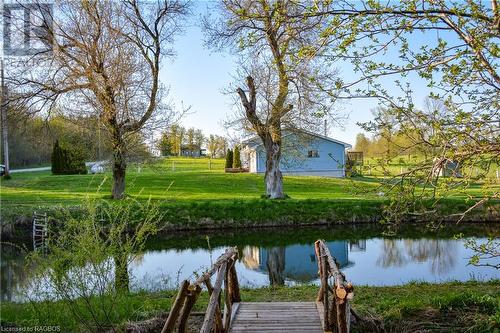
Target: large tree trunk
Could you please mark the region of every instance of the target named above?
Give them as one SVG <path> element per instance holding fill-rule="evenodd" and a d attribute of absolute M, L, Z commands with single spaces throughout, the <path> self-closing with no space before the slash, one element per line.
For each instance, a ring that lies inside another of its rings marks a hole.
<path fill-rule="evenodd" d="M 115 145 L 113 155 L 113 178 L 112 199 L 123 199 L 125 192 L 125 187 L 126 163 L 126 159 L 123 146 L 119 144 Z"/>
<path fill-rule="evenodd" d="M 266 175 L 265 173 L 266 192 L 267 196 L 271 199 L 280 199 L 285 198 L 283 190 L 283 183 L 282 174 L 279 168 L 280 161 L 281 157 L 281 144 L 268 139 L 265 145 L 266 151 Z"/>

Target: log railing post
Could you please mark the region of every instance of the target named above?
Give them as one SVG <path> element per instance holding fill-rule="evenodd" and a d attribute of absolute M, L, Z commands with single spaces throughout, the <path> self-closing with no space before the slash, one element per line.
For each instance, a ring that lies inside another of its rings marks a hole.
<path fill-rule="evenodd" d="M 209 293 L 210 297 L 205 316 L 200 332 L 205 333 L 226 333 L 230 327 L 233 313 L 233 303 L 240 302 L 240 293 L 235 264 L 238 257 L 237 248 L 229 248 L 216 261 L 211 268 L 202 274 L 191 286 L 188 281 L 183 281 L 161 333 L 172 333 L 177 322 L 178 324 L 178 332 L 182 333 L 186 333 L 190 314 L 202 290 L 202 285 L 205 284 Z M 224 318 L 221 312 L 221 299 L 223 286 L 224 288 Z M 216 273 L 216 278 L 215 285 L 212 287 L 211 278 Z"/>
<path fill-rule="evenodd" d="M 169 333 L 173 332 L 174 326 L 177 320 L 180 309 L 183 304 L 188 292 L 189 282 L 186 280 L 184 280 L 169 313 L 169 315 L 161 332 L 162 333 Z"/>
<path fill-rule="evenodd" d="M 214 327 L 214 331 L 217 332 L 222 332 L 223 328 L 222 316 L 221 311 L 219 306 L 217 306 L 215 314 Z M 206 286 L 210 296 L 212 295 L 213 291 L 213 287 L 209 278 L 205 282 Z M 220 298 L 219 296 L 218 303 L 220 305 Z"/>
<path fill-rule="evenodd" d="M 235 264 L 234 261 L 229 271 L 230 275 L 229 276 L 229 284 L 228 289 L 229 287 L 231 297 L 231 301 L 234 303 L 242 301 L 241 300 L 241 298 L 239 284 L 237 276 L 236 267 L 235 269 Z"/>
<path fill-rule="evenodd" d="M 191 311 L 195 304 L 201 292 L 201 287 L 198 285 L 190 285 L 188 288 L 188 293 L 180 314 L 178 330 L 179 333 L 187 333 L 187 324 Z"/>
<path fill-rule="evenodd" d="M 328 295 L 329 291 L 328 284 L 328 276 L 327 263 L 324 256 L 323 257 L 323 253 L 321 257 L 323 273 L 321 275 L 322 281 L 321 286 L 322 284 L 323 295 L 322 299 L 324 314 L 323 313 L 324 323 L 324 329 L 327 331 L 331 331 L 331 327 L 329 309 L 329 299 Z"/>
<path fill-rule="evenodd" d="M 324 274 L 322 266 L 322 259 L 320 247 L 320 241 L 316 241 L 314 245 L 317 263 L 318 265 L 318 272 L 320 276 L 320 282 L 321 280 L 320 287 L 316 300 L 317 302 L 321 302 L 323 297 L 323 288 L 324 288 L 322 276 Z"/>
<path fill-rule="evenodd" d="M 350 329 L 350 309 L 349 300 L 353 298 L 353 288 L 351 284 L 346 282 L 344 274 L 340 271 L 339 266 L 331 254 L 326 244 L 323 240 L 318 240 L 315 244 L 315 250 L 320 270 L 321 287 L 318 296 L 318 301 L 322 300 L 324 315 L 324 330 L 339 333 L 349 333 Z M 333 288 L 330 287 L 328 283 L 330 277 L 333 277 Z M 331 304 L 328 296 L 332 291 Z"/>
<path fill-rule="evenodd" d="M 210 298 L 209 302 L 205 316 L 200 333 L 210 333 L 212 329 L 214 322 L 215 318 L 216 308 L 219 302 L 219 296 L 221 292 L 222 286 L 223 281 L 226 274 L 227 266 L 227 262 L 223 262 L 219 268 L 216 280 L 212 294 Z"/>
<path fill-rule="evenodd" d="M 229 287 L 230 272 L 230 268 L 234 263 L 233 259 L 228 262 L 228 268 L 226 271 L 224 283 L 225 287 L 224 298 L 225 299 L 224 303 L 224 319 L 223 317 L 224 325 L 224 332 L 228 332 L 230 325 L 231 316 L 232 310 L 232 298 L 231 291 Z"/>

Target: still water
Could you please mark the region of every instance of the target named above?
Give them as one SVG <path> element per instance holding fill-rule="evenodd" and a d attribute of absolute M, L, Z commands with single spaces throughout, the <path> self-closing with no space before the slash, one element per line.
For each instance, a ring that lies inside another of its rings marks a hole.
<path fill-rule="evenodd" d="M 400 236 L 394 237 L 383 236 L 383 231 L 369 227 L 343 227 L 339 228 L 308 228 L 285 230 L 268 229 L 249 232 L 230 232 L 214 235 L 192 234 L 168 236 L 152 240 L 145 251 L 134 256 L 129 265 L 129 272 L 132 289 L 157 290 L 175 288 L 181 280 L 194 277 L 207 269 L 228 246 L 238 246 L 240 257 L 236 267 L 240 283 L 243 287 L 256 287 L 274 285 L 318 284 L 317 266 L 313 244 L 318 237 L 327 240 L 332 255 L 336 258 L 347 278 L 355 285 L 396 285 L 414 281 L 440 282 L 454 280 L 463 281 L 473 279 L 485 280 L 500 277 L 496 269 L 485 267 L 475 267 L 468 265 L 468 260 L 474 253 L 465 247 L 463 239 L 453 237 L 464 230 L 429 231 L 409 230 L 399 232 Z M 6 301 L 23 301 L 34 285 L 22 254 L 14 254 L 4 245 L 2 249 L 1 272 L 1 300 Z M 466 229 L 465 238 L 474 238 L 481 242 L 486 241 L 486 237 L 494 236 L 498 242 L 498 227 L 480 228 Z"/>

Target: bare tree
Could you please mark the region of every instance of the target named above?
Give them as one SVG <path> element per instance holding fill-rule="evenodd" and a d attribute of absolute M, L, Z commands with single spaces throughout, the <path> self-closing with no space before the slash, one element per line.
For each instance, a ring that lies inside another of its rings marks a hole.
<path fill-rule="evenodd" d="M 7 111 L 8 107 L 7 102 L 8 95 L 7 88 L 4 84 L 4 64 L 2 59 L 1 66 L 1 82 L 0 89 L 1 87 L 0 98 L 0 115 L 2 126 L 1 128 L 2 132 L 2 147 L 4 167 L 4 177 L 10 177 L 9 149 L 8 132 L 8 115 Z"/>
<path fill-rule="evenodd" d="M 245 81 L 245 88 L 239 87 L 236 90 L 240 99 L 242 115 L 237 119 L 242 122 L 244 128 L 258 134 L 266 151 L 266 172 L 265 177 L 267 196 L 272 199 L 285 198 L 280 167 L 283 131 L 307 127 L 314 127 L 321 123 L 323 118 L 331 114 L 333 109 L 331 100 L 317 88 L 315 82 L 328 74 L 324 71 L 329 68 L 320 66 L 317 55 L 322 51 L 309 46 L 323 43 L 319 33 L 325 21 L 321 16 L 299 20 L 286 18 L 290 16 L 305 15 L 306 11 L 299 3 L 290 1 L 255 0 L 220 0 L 216 18 L 208 16 L 205 20 L 205 29 L 209 45 L 219 50 L 228 49 L 238 52 L 240 56 L 238 79 L 238 85 Z M 317 4 L 322 7 L 328 4 Z"/>
<path fill-rule="evenodd" d="M 54 15 L 42 11 L 40 28 L 42 32 L 39 37 L 53 45 L 53 52 L 39 52 L 33 58 L 38 65 L 42 60 L 44 65 L 27 70 L 23 68 L 24 73 L 14 73 L 8 78 L 22 98 L 26 106 L 36 110 L 49 109 L 57 102 L 73 112 L 88 112 L 97 113 L 100 120 L 109 132 L 112 144 L 113 156 L 113 179 L 112 198 L 117 199 L 123 198 L 125 191 L 125 177 L 127 165 L 127 139 L 142 130 L 148 125 L 169 112 L 169 108 L 161 103 L 162 89 L 159 78 L 160 64 L 163 57 L 173 57 L 173 51 L 170 46 L 174 38 L 181 30 L 181 21 L 188 13 L 188 4 L 181 0 L 165 0 L 150 2 L 141 2 L 137 0 L 115 1 L 90 0 L 86 1 L 66 0 L 60 2 Z"/>

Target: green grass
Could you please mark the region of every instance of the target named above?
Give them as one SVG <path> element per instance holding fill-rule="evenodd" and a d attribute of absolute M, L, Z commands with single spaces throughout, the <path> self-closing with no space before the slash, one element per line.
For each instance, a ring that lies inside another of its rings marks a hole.
<path fill-rule="evenodd" d="M 286 221 L 290 224 L 305 224 L 328 221 L 341 222 L 371 222 L 379 219 L 382 212 L 382 206 L 386 200 L 374 192 L 381 179 L 366 177 L 348 179 L 288 176 L 284 176 L 284 189 L 290 199 L 276 202 L 260 199 L 265 192 L 263 175 L 246 173 L 228 174 L 223 172 L 224 161 L 220 159 L 215 160 L 188 158 L 168 158 L 147 166 L 130 165 L 127 175 L 127 194 L 140 200 L 150 198 L 161 200 L 166 212 L 168 221 L 175 225 L 197 226 L 202 219 L 208 227 L 218 223 L 226 225 L 253 224 L 274 224 Z M 111 190 L 112 178 L 110 173 L 94 175 L 52 175 L 49 171 L 14 174 L 12 179 L 1 181 L 1 213 L 5 220 L 21 215 L 30 216 L 34 210 L 45 210 L 58 205 L 78 205 L 86 196 L 108 198 Z M 457 194 L 456 198 L 445 204 L 444 211 L 457 212 L 459 208 L 468 207 L 461 195 Z M 473 185 L 467 193 L 478 195 L 481 191 L 480 185 Z"/>
<path fill-rule="evenodd" d="M 388 161 L 382 162 L 385 158 L 377 157 L 364 157 L 364 164 L 362 167 L 362 174 L 366 176 L 375 177 L 380 177 L 395 176 L 413 169 L 425 161 L 424 156 L 412 155 L 411 156 L 405 155 L 401 155 L 392 158 Z M 491 166 L 487 170 L 483 170 L 480 166 L 468 167 L 461 170 L 463 174 L 468 174 L 473 177 L 481 174 L 490 181 L 498 181 L 496 171 L 500 169 L 500 164 L 493 162 Z M 384 167 L 380 166 L 383 164 Z"/>
<path fill-rule="evenodd" d="M 388 332 L 413 332 L 417 331 L 436 332 L 497 332 L 500 327 L 500 282 L 495 280 L 488 282 L 453 282 L 441 284 L 413 283 L 403 286 L 381 287 L 355 286 L 355 296 L 352 304 L 354 309 L 363 316 L 377 319 L 382 321 Z M 81 328 L 65 302 L 43 302 L 23 304 L 2 303 L 1 308 L 2 323 L 13 323 L 19 326 L 48 325 L 62 325 L 62 331 L 75 331 Z M 154 317 L 168 310 L 175 296 L 174 290 L 155 293 L 141 292 L 121 297 L 117 299 L 108 323 L 118 326 L 127 321 L 139 321 Z M 300 286 L 298 287 L 275 287 L 242 290 L 242 301 L 248 302 L 263 301 L 314 301 L 318 290 L 318 286 Z M 196 305 L 194 311 L 205 311 L 208 299 L 207 293 L 203 292 Z M 77 300 L 76 305 L 85 313 L 85 306 L 82 300 Z"/>
<path fill-rule="evenodd" d="M 171 159 L 167 159 L 160 164 L 149 167 L 142 167 L 139 174 L 136 167 L 130 167 L 127 176 L 127 193 L 135 197 L 146 198 L 150 196 L 156 199 L 183 200 L 224 199 L 256 199 L 265 193 L 263 175 L 246 173 L 234 174 L 227 174 L 223 172 L 221 160 L 217 160 L 218 169 L 208 170 L 208 163 L 206 159 L 191 159 L 175 158 L 175 172 L 170 168 Z M 108 195 L 111 189 L 112 177 L 110 173 L 95 175 L 62 175 L 54 176 L 48 171 L 15 174 L 12 180 L 2 181 L 2 200 L 4 204 L 52 204 L 62 202 L 76 202 L 86 195 Z M 285 192 L 294 199 L 307 199 L 358 198 L 352 191 L 349 181 L 342 179 L 315 177 L 301 177 L 285 176 Z M 356 183 L 367 186 L 375 186 L 368 180 L 358 179 Z M 100 185 L 100 193 L 96 192 Z"/>

